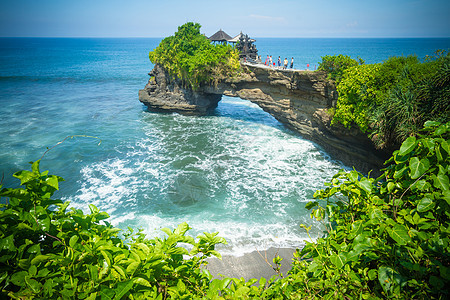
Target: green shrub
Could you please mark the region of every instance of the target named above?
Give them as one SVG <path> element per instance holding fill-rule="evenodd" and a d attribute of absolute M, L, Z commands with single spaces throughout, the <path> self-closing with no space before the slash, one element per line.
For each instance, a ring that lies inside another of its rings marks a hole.
<path fill-rule="evenodd" d="M 335 114 L 331 124 L 341 123 L 346 127 L 354 126 L 367 133 L 372 139 L 377 147 L 390 149 L 396 148 L 406 139 L 410 136 L 417 136 L 425 121 L 429 120 L 445 123 L 450 120 L 450 54 L 438 50 L 437 56 L 428 58 L 425 62 L 421 63 L 416 56 L 400 57 L 391 57 L 382 64 L 358 65 L 346 68 L 342 73 L 337 89 L 339 95 Z"/>
<path fill-rule="evenodd" d="M 318 71 L 319 70 L 325 71 L 328 75 L 328 78 L 337 82 L 340 82 L 343 72 L 347 69 L 358 65 L 358 62 L 349 56 L 345 56 L 341 54 L 332 56 L 329 55 L 322 57 L 322 62 L 319 63 Z M 362 64 L 364 63 L 361 59 L 360 62 Z"/>
<path fill-rule="evenodd" d="M 309 202 L 305 207 L 312 209 L 311 217 L 324 222 L 327 231 L 324 236 L 309 241 L 304 248 L 295 252 L 291 270 L 285 276 L 281 273 L 268 281 L 264 278 L 248 280 L 232 278 L 213 279 L 210 273 L 202 268 L 208 256 L 221 256 L 215 249 L 216 244 L 225 243 L 224 239 L 208 233 L 195 238 L 185 235 L 190 228 L 185 222 L 173 230 L 164 227 L 165 238 L 148 238 L 141 232 L 134 233 L 131 229 L 120 237 L 120 230 L 109 225 L 107 214 L 90 205 L 90 215 L 75 209 L 68 209 L 69 203 L 51 198 L 63 178 L 39 171 L 39 161 L 32 164 L 32 170 L 16 172 L 14 176 L 21 180 L 22 188 L 3 188 L 0 195 L 7 201 L 0 209 L 0 294 L 3 298 L 74 299 L 322 299 L 448 299 L 450 279 L 450 192 L 449 181 L 450 159 L 450 123 L 442 124 L 430 121 L 425 123 L 424 133 L 408 138 L 389 160 L 382 176 L 376 179 L 364 176 L 356 171 L 347 172 L 341 171 L 332 178 L 326 189 L 317 191 L 313 196 L 319 200 Z M 192 245 L 190 251 L 178 245 L 180 242 Z M 281 260 L 278 256 L 272 260 L 277 270 Z M 310 227 L 302 226 L 309 235 Z"/>
<path fill-rule="evenodd" d="M 172 36 L 167 37 L 162 40 L 158 47 L 149 53 L 150 61 L 154 64 L 158 64 L 164 67 L 169 73 L 182 81 L 187 87 L 196 88 L 203 84 L 211 84 L 219 77 L 228 76 L 237 73 L 240 67 L 238 52 L 230 46 L 221 44 L 213 45 L 210 42 L 200 31 L 201 26 L 197 23 L 189 22 L 177 28 L 179 30 Z"/>
<path fill-rule="evenodd" d="M 347 69 L 343 74 L 337 89 L 339 95 L 337 104 L 335 114 L 332 120 L 332 124 L 340 123 L 349 128 L 355 124 L 362 132 L 366 132 L 369 128 L 368 120 L 371 109 L 382 95 L 382 91 L 380 91 L 377 84 L 376 75 L 380 67 L 379 64 L 371 64 L 351 67 Z"/>
<path fill-rule="evenodd" d="M 448 299 L 449 293 L 446 287 L 450 284 L 450 190 L 449 186 L 450 154 L 449 144 L 450 122 L 444 125 L 434 122 L 426 122 L 425 129 L 430 135 L 421 135 L 418 139 L 411 137 L 404 142 L 399 150 L 395 151 L 381 177 L 377 179 L 366 177 L 355 171 L 347 172 L 342 171 L 335 175 L 325 190 L 316 191 L 314 197 L 324 202 L 315 201 L 308 203 L 307 208 L 313 209 L 310 217 L 327 222 L 327 235 L 310 242 L 295 256 L 302 259 L 295 261 L 288 277 L 275 284 L 271 289 L 278 289 L 289 298 L 308 299 L 322 298 L 331 299 Z"/>
<path fill-rule="evenodd" d="M 164 239 L 156 238 L 148 239 L 142 232 L 135 233 L 131 230 L 124 234 L 124 238 L 119 237 L 120 229 L 112 227 L 107 221 L 108 214 L 100 211 L 93 205 L 89 205 L 90 215 L 75 209 L 68 210 L 69 203 L 50 198 L 58 188 L 62 178 L 39 171 L 39 161 L 32 163 L 32 171 L 21 171 L 14 174 L 24 187 L 15 189 L 7 188 L 1 190 L 0 196 L 8 199 L 7 204 L 3 204 L 0 213 L 0 284 L 2 297 L 53 299 L 61 298 L 82 299 L 121 299 L 126 296 L 135 299 L 161 299 L 171 297 L 179 299 L 189 299 L 197 295 L 202 296 L 207 293 L 212 278 L 208 271 L 199 268 L 206 263 L 204 259 L 212 255 L 221 256 L 215 249 L 215 244 L 226 243 L 223 238 L 217 237 L 217 233 L 200 235 L 196 239 L 185 234 L 190 228 L 185 222 L 173 230 L 167 228 L 161 229 L 168 235 Z M 178 243 L 190 244 L 192 248 L 190 252 Z"/>

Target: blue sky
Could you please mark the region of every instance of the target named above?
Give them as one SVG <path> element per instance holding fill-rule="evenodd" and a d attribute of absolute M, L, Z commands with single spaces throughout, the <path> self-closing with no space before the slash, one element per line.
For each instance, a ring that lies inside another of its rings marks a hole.
<path fill-rule="evenodd" d="M 244 0 L 212 1 L 193 0 L 187 1 L 173 0 L 32 0 L 0 0 L 0 36 L 5 37 L 161 37 L 173 34 L 179 25 L 192 21 L 202 24 L 202 32 L 209 36 L 221 28 L 232 36 L 242 31 L 254 37 L 450 37 L 450 0 L 304 0 L 259 0 L 248 1 Z"/>

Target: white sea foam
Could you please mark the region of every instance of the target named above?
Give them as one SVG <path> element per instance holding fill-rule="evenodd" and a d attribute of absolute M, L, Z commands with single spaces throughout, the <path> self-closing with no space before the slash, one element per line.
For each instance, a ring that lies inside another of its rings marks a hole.
<path fill-rule="evenodd" d="M 219 247 L 222 253 L 238 255 L 258 249 L 263 250 L 269 247 L 299 247 L 308 236 L 298 225 L 302 223 L 313 225 L 312 233 L 316 236 L 321 234 L 321 225 L 309 219 L 309 212 L 304 207 L 304 202 L 311 201 L 313 192 L 334 174 L 339 166 L 325 158 L 315 145 L 298 137 L 285 129 L 278 122 L 251 103 L 245 101 L 225 99 L 226 104 L 218 108 L 219 116 L 189 117 L 176 114 L 168 115 L 152 114 L 144 118 L 141 129 L 145 136 L 135 142 L 116 146 L 116 155 L 83 167 L 79 190 L 70 200 L 77 206 L 82 207 L 91 202 L 111 214 L 113 223 L 121 228 L 132 227 L 141 227 L 150 235 L 164 236 L 158 229 L 165 227 L 174 227 L 187 220 L 194 236 L 205 231 L 212 232 L 216 231 L 228 241 L 228 245 Z"/>
<path fill-rule="evenodd" d="M 204 219 L 189 220 L 188 223 L 192 229 L 187 234 L 196 237 L 204 232 L 219 232 L 219 236 L 224 237 L 228 243 L 227 245 L 219 245 L 217 249 L 223 254 L 234 255 L 238 256 L 250 252 L 257 250 L 264 250 L 271 247 L 280 248 L 294 248 L 304 246 L 304 241 L 309 239 L 306 233 L 291 224 L 284 224 L 278 223 L 270 224 L 251 222 L 226 220 L 210 219 L 202 218 Z M 143 228 L 145 232 L 152 236 L 162 237 L 167 236 L 160 229 L 167 227 L 171 229 L 176 228 L 181 221 L 176 218 L 165 218 L 155 215 L 142 215 L 138 217 L 133 213 L 128 214 L 114 219 L 113 224 L 122 227 L 130 225 L 137 228 Z M 321 233 L 316 232 L 314 238 L 318 237 Z"/>
<path fill-rule="evenodd" d="M 320 227 L 310 219 L 304 204 L 312 199 L 312 194 L 342 166 L 332 161 L 314 145 L 287 131 L 281 124 L 248 101 L 224 97 L 212 116 L 190 117 L 177 114 L 157 114 L 146 112 L 136 99 L 136 93 L 145 83 L 149 66 L 143 59 L 148 51 L 158 45 L 159 39 L 121 42 L 106 40 L 87 41 L 79 40 L 68 41 L 49 40 L 31 41 L 13 39 L 8 41 L 2 52 L 10 59 L 3 60 L 0 100 L 0 130 L 1 134 L 0 169 L 6 173 L 4 186 L 18 185 L 16 178 L 9 180 L 7 175 L 29 167 L 26 162 L 40 157 L 43 151 L 68 135 L 81 134 L 97 136 L 103 141 L 102 145 L 91 147 L 90 142 L 66 142 L 49 152 L 41 163 L 42 168 L 66 178 L 67 182 L 61 184 L 61 197 L 77 207 L 86 209 L 89 202 L 111 213 L 111 221 L 122 228 L 143 226 L 151 236 L 159 232 L 159 227 L 173 227 L 186 220 L 197 231 L 219 231 L 230 243 L 224 251 L 237 253 L 271 246 L 299 244 L 306 235 L 297 224 L 312 224 L 314 237 L 320 234 Z M 420 58 L 447 41 L 428 41 L 417 44 L 416 40 L 405 46 L 404 42 L 383 41 L 383 47 L 353 47 L 358 41 L 314 41 L 315 47 L 301 41 L 292 40 L 281 48 L 278 42 L 261 41 L 261 48 L 297 53 L 296 64 L 304 66 L 313 57 L 319 58 L 337 47 L 352 52 L 354 57 L 361 56 L 360 49 L 373 49 L 364 55 L 373 63 L 380 62 L 389 56 L 416 52 Z"/>

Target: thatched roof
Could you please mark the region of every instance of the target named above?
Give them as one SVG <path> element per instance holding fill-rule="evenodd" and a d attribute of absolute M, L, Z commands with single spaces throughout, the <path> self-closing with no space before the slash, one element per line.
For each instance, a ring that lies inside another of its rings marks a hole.
<path fill-rule="evenodd" d="M 233 38 L 227 41 L 233 43 L 237 43 L 240 39 L 241 36 L 245 36 L 244 35 L 241 31 L 238 35 Z M 251 42 L 255 42 L 257 40 L 249 38 L 250 43 Z"/>
<path fill-rule="evenodd" d="M 214 41 L 225 42 L 233 38 L 230 36 L 220 29 L 220 30 L 210 37 L 209 38 L 210 41 Z"/>

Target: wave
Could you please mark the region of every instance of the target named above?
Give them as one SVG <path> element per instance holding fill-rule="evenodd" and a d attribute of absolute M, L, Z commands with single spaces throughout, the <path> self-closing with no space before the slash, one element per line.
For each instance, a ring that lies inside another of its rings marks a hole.
<path fill-rule="evenodd" d="M 253 116 L 241 113 L 250 105 L 247 101 L 224 98 L 218 114 L 205 117 L 192 117 L 175 114 L 161 114 L 145 113 L 141 124 L 144 137 L 126 145 L 117 146 L 115 157 L 86 165 L 82 168 L 80 186 L 76 194 L 66 198 L 79 207 L 87 207 L 87 203 L 93 203 L 110 214 L 114 224 L 121 228 L 129 227 L 142 228 L 150 235 L 161 235 L 159 229 L 163 227 L 174 227 L 185 221 L 193 228 L 192 234 L 196 235 L 206 231 L 216 231 L 230 243 L 220 248 L 222 253 L 236 255 L 272 247 L 300 247 L 308 236 L 298 225 L 302 223 L 313 225 L 313 233 L 318 237 L 322 231 L 321 225 L 309 219 L 309 212 L 304 207 L 306 202 L 311 201 L 313 193 L 342 166 L 327 159 L 313 143 L 303 140 L 279 124 L 274 124 L 272 118 L 253 104 L 249 106 L 254 112 Z M 236 110 L 233 118 L 219 115 L 221 111 Z M 255 114 L 261 119 L 253 120 Z"/>

